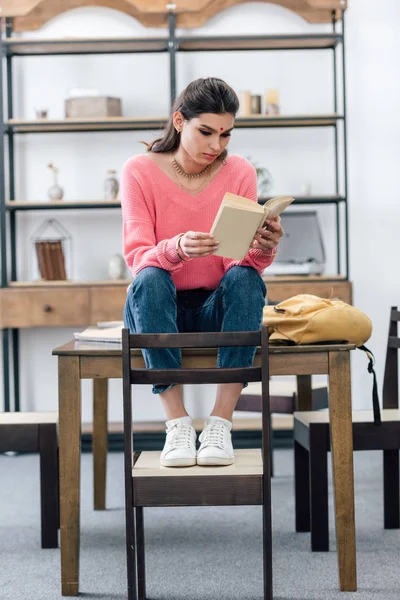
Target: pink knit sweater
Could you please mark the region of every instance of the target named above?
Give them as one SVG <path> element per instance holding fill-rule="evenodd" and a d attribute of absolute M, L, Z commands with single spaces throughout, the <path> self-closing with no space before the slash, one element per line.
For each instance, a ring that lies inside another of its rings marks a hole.
<path fill-rule="evenodd" d="M 273 260 L 275 251 L 265 251 L 250 249 L 244 260 L 238 261 L 213 255 L 185 262 L 180 259 L 176 251 L 176 241 L 179 236 L 187 231 L 209 232 L 224 194 L 228 191 L 257 201 L 257 183 L 255 169 L 246 159 L 236 156 L 230 156 L 207 187 L 194 197 L 183 190 L 171 179 L 146 155 L 141 154 L 131 158 L 124 164 L 121 177 L 121 197 L 123 221 L 123 250 L 126 263 L 134 275 L 144 268 L 149 266 L 158 267 L 170 272 L 177 290 L 187 290 L 196 288 L 215 289 L 227 270 L 235 265 L 251 266 L 261 273 Z"/>

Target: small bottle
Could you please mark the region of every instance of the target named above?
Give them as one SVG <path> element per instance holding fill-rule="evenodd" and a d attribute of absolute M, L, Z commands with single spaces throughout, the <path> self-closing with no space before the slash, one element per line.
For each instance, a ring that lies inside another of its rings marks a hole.
<path fill-rule="evenodd" d="M 277 116 L 280 114 L 279 89 L 267 89 L 264 96 L 265 102 L 265 114 L 268 116 Z"/>

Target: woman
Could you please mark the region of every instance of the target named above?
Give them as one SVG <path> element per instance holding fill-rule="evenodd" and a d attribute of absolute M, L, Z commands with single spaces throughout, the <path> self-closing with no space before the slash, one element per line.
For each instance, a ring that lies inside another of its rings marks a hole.
<path fill-rule="evenodd" d="M 164 333 L 206 331 L 239 331 L 260 329 L 266 289 L 260 274 L 273 261 L 277 245 L 283 234 L 278 218 L 267 222 L 268 229 L 258 229 L 246 258 L 238 261 L 212 255 L 218 247 L 218 241 L 209 232 L 224 194 L 228 191 L 257 201 L 257 181 L 254 167 L 244 158 L 227 155 L 227 148 L 239 106 L 237 95 L 224 81 L 215 78 L 193 80 L 176 100 L 163 136 L 149 145 L 146 153 L 132 157 L 124 165 L 121 180 L 124 257 L 135 278 L 128 291 L 124 314 L 125 324 L 134 333 Z M 215 405 L 200 437 L 200 448 L 196 453 L 196 437 L 192 422 L 184 407 L 181 385 L 153 385 L 153 392 L 160 395 L 167 416 L 165 445 L 160 458 L 162 466 L 225 465 L 233 463 L 234 457 L 231 439 L 232 414 L 244 384 L 233 383 L 218 385 Z M 223 368 L 252 366 L 256 348 L 219 348 L 216 365 Z M 142 351 L 148 368 L 179 368 L 181 364 L 181 349 L 151 349 Z"/>

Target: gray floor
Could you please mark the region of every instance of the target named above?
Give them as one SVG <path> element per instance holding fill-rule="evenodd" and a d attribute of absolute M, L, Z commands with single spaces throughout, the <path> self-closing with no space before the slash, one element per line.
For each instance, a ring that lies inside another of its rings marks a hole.
<path fill-rule="evenodd" d="M 149 600 L 262 600 L 261 527 L 261 507 L 146 509 L 145 518 L 147 549 L 147 594 Z M 60 564 L 59 550 L 41 550 L 39 514 L 39 463 L 37 455 L 4 456 L 0 455 L 0 599 L 5 600 L 43 600 L 60 598 Z M 337 556 L 335 552 L 333 522 L 331 517 L 331 552 L 311 554 L 308 534 L 294 534 L 293 457 L 290 449 L 280 449 L 275 452 L 276 476 L 273 481 L 274 596 L 277 600 L 342 599 L 349 596 L 338 591 Z M 80 594 L 82 598 L 116 600 L 126 597 L 123 496 L 123 455 L 114 453 L 109 454 L 107 512 L 92 511 L 92 458 L 88 453 L 82 456 L 82 510 L 81 519 Z M 400 574 L 399 565 L 400 531 L 382 531 L 382 484 L 381 455 L 375 451 L 355 454 L 358 586 L 357 600 L 392 600 L 400 598 Z"/>

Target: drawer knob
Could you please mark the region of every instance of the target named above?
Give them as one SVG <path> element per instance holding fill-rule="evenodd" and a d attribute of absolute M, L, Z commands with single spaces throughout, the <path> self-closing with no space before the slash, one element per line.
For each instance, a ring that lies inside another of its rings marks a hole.
<path fill-rule="evenodd" d="M 47 304 L 46 304 L 44 305 L 43 306 L 43 311 L 47 313 L 51 312 L 52 310 L 52 309 L 51 305 Z"/>

